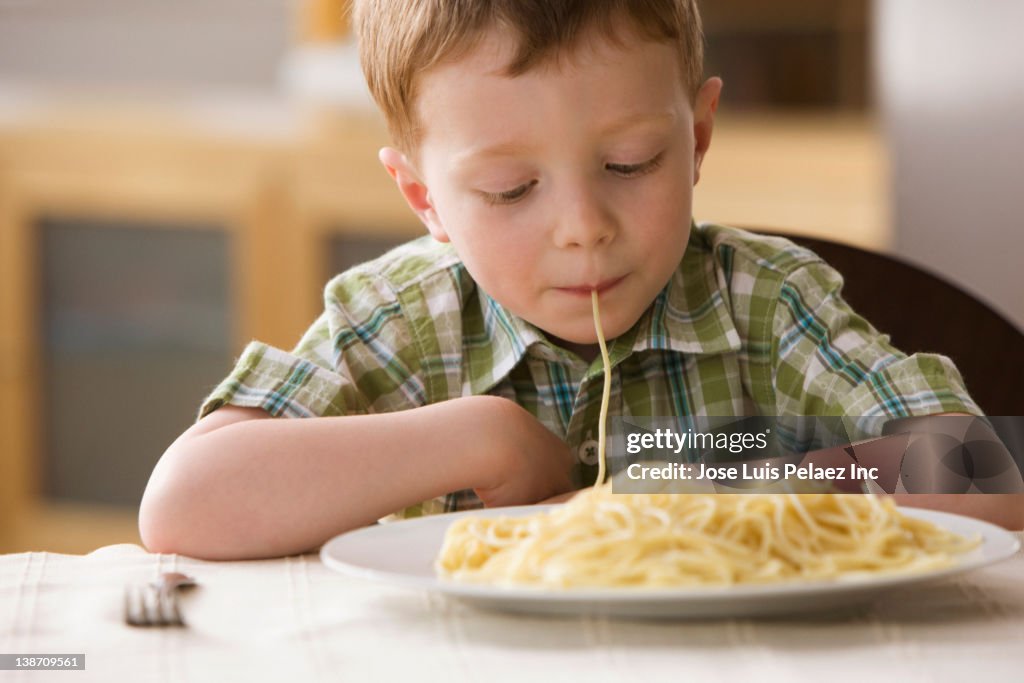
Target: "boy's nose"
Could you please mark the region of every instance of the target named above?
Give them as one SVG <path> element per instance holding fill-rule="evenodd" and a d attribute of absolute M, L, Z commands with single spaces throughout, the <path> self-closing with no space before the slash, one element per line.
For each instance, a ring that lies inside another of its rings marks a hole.
<path fill-rule="evenodd" d="M 617 229 L 614 217 L 595 191 L 583 190 L 573 193 L 558 209 L 554 239 L 556 246 L 560 248 L 575 247 L 593 247 L 611 242 Z"/>

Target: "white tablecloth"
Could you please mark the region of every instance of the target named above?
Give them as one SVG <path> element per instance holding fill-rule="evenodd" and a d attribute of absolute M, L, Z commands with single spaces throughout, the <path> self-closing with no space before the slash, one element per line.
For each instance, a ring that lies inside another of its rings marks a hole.
<path fill-rule="evenodd" d="M 1016 681 L 1024 679 L 1024 555 L 951 581 L 894 592 L 868 606 L 839 614 L 783 619 L 657 622 L 596 617 L 552 618 L 488 613 L 431 593 L 346 578 L 324 567 L 316 555 L 250 562 L 204 562 L 180 556 L 149 554 L 135 545 L 116 545 L 82 556 L 41 553 L 0 555 L 0 653 L 86 653 L 85 671 L 0 671 L 0 681 L 431 681 L 542 682 L 553 681 L 673 681 L 815 681 Z M 138 629 L 122 624 L 122 590 L 127 582 L 152 580 L 161 570 L 193 574 L 201 585 L 182 598 L 188 628 Z"/>

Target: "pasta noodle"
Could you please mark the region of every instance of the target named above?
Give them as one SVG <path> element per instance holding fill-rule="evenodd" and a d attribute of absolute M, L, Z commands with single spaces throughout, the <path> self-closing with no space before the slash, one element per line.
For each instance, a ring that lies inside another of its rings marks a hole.
<path fill-rule="evenodd" d="M 975 543 L 900 513 L 890 499 L 854 494 L 613 494 L 608 483 L 580 494 L 553 512 L 521 517 L 465 517 L 451 524 L 437 562 L 440 573 L 454 579 L 501 585 L 529 585 L 551 588 L 604 587 L 653 587 L 776 582 L 791 580 L 821 580 L 867 573 L 926 570 L 950 564 L 957 553 L 970 549 Z"/>
<path fill-rule="evenodd" d="M 611 365 L 600 317 L 598 290 L 592 290 L 592 306 L 596 335 L 598 340 L 603 366 L 603 380 L 602 401 L 599 414 L 598 437 L 599 442 L 598 453 L 598 462 L 599 468 L 596 483 L 600 484 L 604 482 L 606 475 L 606 426 L 608 406 L 610 397 L 611 379 Z"/>
<path fill-rule="evenodd" d="M 668 586 L 753 584 L 783 581 L 837 579 L 872 573 L 925 571 L 952 563 L 956 555 L 978 544 L 926 522 L 902 515 L 891 500 L 868 494 L 679 494 L 657 493 L 613 494 L 611 483 L 604 483 L 606 469 L 605 428 L 610 389 L 611 368 L 600 320 L 597 291 L 592 293 L 594 320 L 604 366 L 604 388 L 599 423 L 599 470 L 596 486 L 551 512 L 519 517 L 463 517 L 450 525 L 436 563 L 437 572 L 451 579 L 499 585 L 523 585 L 557 589 L 611 587 L 655 588 Z"/>

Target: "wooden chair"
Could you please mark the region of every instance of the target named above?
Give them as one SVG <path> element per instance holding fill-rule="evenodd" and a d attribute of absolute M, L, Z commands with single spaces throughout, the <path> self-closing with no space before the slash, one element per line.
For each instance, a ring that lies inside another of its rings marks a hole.
<path fill-rule="evenodd" d="M 932 272 L 894 257 L 818 238 L 784 235 L 789 239 L 814 251 L 845 276 L 843 298 L 878 329 L 890 335 L 893 345 L 906 352 L 936 352 L 950 357 L 961 372 L 969 392 L 986 414 L 998 416 L 1024 416 L 1024 333 L 987 305 Z"/>

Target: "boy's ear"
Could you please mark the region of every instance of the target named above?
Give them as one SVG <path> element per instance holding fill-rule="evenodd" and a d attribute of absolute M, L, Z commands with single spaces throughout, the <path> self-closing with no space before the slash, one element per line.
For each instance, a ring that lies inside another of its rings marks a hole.
<path fill-rule="evenodd" d="M 434 238 L 441 242 L 448 242 L 449 238 L 439 220 L 429 194 L 428 188 L 422 183 L 416 170 L 405 155 L 393 148 L 385 147 L 379 151 L 378 157 L 388 173 L 395 181 L 400 192 L 410 207 L 420 219 Z"/>
<path fill-rule="evenodd" d="M 714 117 L 717 110 L 723 85 L 722 80 L 716 76 L 707 80 L 700 89 L 697 95 L 694 107 L 694 139 L 695 143 L 694 158 L 694 185 L 699 181 L 701 166 L 705 155 L 710 145 L 714 123 Z"/>

